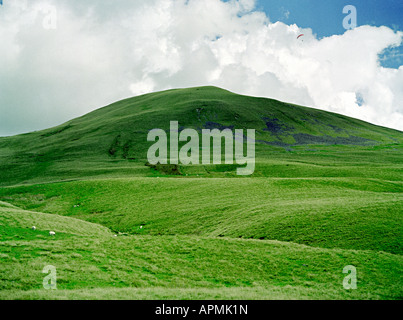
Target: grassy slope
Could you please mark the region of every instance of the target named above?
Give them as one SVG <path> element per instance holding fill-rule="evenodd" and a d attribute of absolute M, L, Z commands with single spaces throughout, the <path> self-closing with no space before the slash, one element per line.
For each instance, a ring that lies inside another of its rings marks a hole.
<path fill-rule="evenodd" d="M 291 105 L 274 100 L 242 96 L 214 87 L 197 88 L 165 91 L 124 100 L 98 110 L 54 128 L 37 132 L 11 137 L 0 138 L 0 185 L 11 185 L 24 182 L 28 183 L 83 178 L 98 176 L 134 175 L 143 176 L 148 174 L 150 169 L 144 166 L 147 151 L 151 143 L 146 143 L 149 130 L 157 128 L 169 129 L 169 120 L 177 120 L 181 126 L 195 128 L 230 127 L 242 129 L 255 128 L 258 142 L 257 155 L 263 162 L 280 153 L 280 157 L 294 145 L 306 146 L 310 144 L 321 145 L 330 157 L 337 153 L 340 161 L 349 159 L 348 153 L 354 150 L 365 152 L 381 146 L 387 146 L 393 155 L 396 146 L 402 145 L 403 137 L 401 132 L 372 125 L 358 120 L 335 114 L 309 108 Z M 322 148 L 315 149 L 304 147 L 310 151 L 308 157 L 314 160 L 323 158 Z M 344 152 L 335 152 L 324 146 L 334 144 L 351 146 Z M 298 160 L 298 156 L 293 155 L 292 160 Z"/>
<path fill-rule="evenodd" d="M 103 299 L 107 298 L 168 299 L 211 298 L 256 299 L 399 299 L 402 294 L 401 286 L 395 278 L 403 263 L 401 256 L 384 253 L 335 249 L 323 249 L 282 242 L 238 239 L 179 236 L 126 236 L 113 237 L 109 232 L 100 232 L 99 226 L 86 224 L 73 234 L 76 223 L 75 219 L 55 216 L 45 227 L 61 230 L 52 238 L 28 229 L 32 222 L 20 215 L 13 215 L 12 209 L 2 207 L 0 211 L 1 219 L 13 217 L 10 226 L 26 228 L 25 233 L 20 233 L 18 238 L 0 239 L 0 273 L 2 277 L 0 299 Z M 344 290 L 341 284 L 345 275 L 341 272 L 346 264 L 354 264 L 358 269 L 360 290 L 352 291 Z M 49 292 L 41 289 L 43 276 L 41 272 L 44 266 L 50 264 L 57 267 L 58 287 L 57 292 Z M 41 221 L 44 214 L 26 212 L 35 221 Z"/>
<path fill-rule="evenodd" d="M 1 299 L 12 298 L 222 298 L 231 298 L 396 299 L 401 298 L 402 242 L 402 208 L 403 133 L 338 115 L 270 100 L 240 96 L 214 87 L 205 87 L 156 93 L 118 102 L 55 128 L 28 134 L 0 139 L 0 199 L 0 251 Z M 257 167 L 253 177 L 236 179 L 235 166 L 193 166 L 180 168 L 183 177 L 174 178 L 144 166 L 147 131 L 154 128 L 168 129 L 169 120 L 179 120 L 182 126 L 197 128 L 228 126 L 257 129 Z M 60 278 L 57 293 L 40 290 L 43 276 L 41 269 L 47 264 L 57 265 Z M 351 292 L 342 289 L 343 267 L 350 264 L 358 266 L 359 290 Z M 131 236 L 114 238 L 107 227 L 114 232 L 126 232 Z M 49 240 L 48 230 L 57 231 L 57 237 Z M 35 233 L 29 229 L 33 224 L 39 228 Z"/>
<path fill-rule="evenodd" d="M 363 179 L 334 178 L 289 179 L 281 178 L 220 179 L 164 178 L 159 179 L 143 178 L 132 179 L 99 180 L 20 187 L 0 190 L 0 198 L 28 209 L 55 213 L 75 217 L 104 225 L 114 230 L 131 234 L 221 236 L 289 241 L 318 247 L 374 250 L 402 254 L 402 224 L 401 209 L 403 205 L 403 183 Z"/>
<path fill-rule="evenodd" d="M 23 239 L 36 240 L 47 239 L 49 235 L 49 231 L 53 231 L 58 233 L 58 237 L 67 238 L 74 236 L 86 236 L 101 237 L 111 236 L 112 233 L 105 227 L 76 219 L 58 216 L 58 215 L 34 212 L 24 210 L 11 206 L 3 206 L 0 202 L 0 209 L 1 213 L 0 218 L 0 241 L 18 240 Z M 38 231 L 31 230 L 32 225 L 36 227 Z"/>

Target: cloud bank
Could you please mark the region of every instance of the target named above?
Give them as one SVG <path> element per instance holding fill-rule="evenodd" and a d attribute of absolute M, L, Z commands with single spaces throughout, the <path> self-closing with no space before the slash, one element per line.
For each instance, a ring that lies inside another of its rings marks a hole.
<path fill-rule="evenodd" d="M 48 0 L 44 1 L 6 0 L 0 10 L 0 38 L 2 57 L 0 61 L 0 135 L 9 135 L 53 126 L 123 98 L 164 89 L 209 85 L 215 85 L 238 93 L 266 97 L 343 114 L 380 125 L 403 130 L 403 65 L 398 69 L 382 68 L 378 57 L 384 50 L 402 44 L 403 34 L 384 27 L 362 26 L 340 35 L 319 39 L 310 30 L 278 22 L 272 23 L 265 13 L 256 10 L 254 0 L 233 0 L 226 2 L 218 0 L 130 0 L 112 1 Z M 303 32 L 304 38 L 296 39 Z"/>

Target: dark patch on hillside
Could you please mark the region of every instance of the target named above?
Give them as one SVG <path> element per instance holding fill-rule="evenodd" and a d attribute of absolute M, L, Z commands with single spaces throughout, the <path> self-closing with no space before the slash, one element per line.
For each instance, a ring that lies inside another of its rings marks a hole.
<path fill-rule="evenodd" d="M 280 120 L 276 118 L 272 118 L 264 117 L 262 119 L 265 121 L 266 127 L 263 131 L 267 131 L 274 135 L 281 135 L 295 128 L 288 126 L 280 121 Z"/>
<path fill-rule="evenodd" d="M 328 124 L 328 126 L 332 128 L 335 132 L 340 133 L 344 131 L 346 131 L 338 127 L 331 124 Z"/>
<path fill-rule="evenodd" d="M 128 160 L 135 160 L 133 149 L 133 143 L 131 139 L 123 144 L 121 135 L 119 133 L 119 135 L 115 137 L 113 141 L 108 150 L 108 154 L 113 157 L 115 157 L 119 154 L 121 154 L 122 158 Z"/>
<path fill-rule="evenodd" d="M 197 114 L 197 118 L 199 122 L 214 120 L 218 118 L 217 110 L 219 110 L 224 106 L 221 102 L 215 101 L 206 101 L 200 100 L 202 101 L 194 101 L 192 104 L 196 107 L 195 110 Z"/>
<path fill-rule="evenodd" d="M 204 110 L 204 108 L 197 108 L 196 110 L 198 117 L 197 115 L 198 121 L 202 122 L 201 121 L 201 117 L 202 113 Z"/>
<path fill-rule="evenodd" d="M 122 150 L 123 150 L 123 155 L 122 155 L 124 159 L 131 160 L 135 160 L 134 154 L 133 151 L 133 143 L 130 139 L 129 141 L 125 143 Z"/>
<path fill-rule="evenodd" d="M 161 164 L 153 165 L 148 162 L 145 165 L 150 168 L 155 170 L 165 175 L 182 175 L 179 165 L 173 164 Z"/>
<path fill-rule="evenodd" d="M 301 133 L 295 134 L 293 136 L 296 142 L 293 144 L 288 144 L 284 142 L 280 141 L 273 141 L 257 140 L 254 142 L 272 146 L 281 147 L 291 151 L 291 147 L 295 146 L 304 145 L 349 145 L 364 146 L 375 145 L 378 143 L 372 140 L 354 136 L 344 137 L 332 137 L 327 135 L 321 136 L 317 136 Z"/>
<path fill-rule="evenodd" d="M 57 159 L 57 157 L 53 155 L 51 155 L 47 153 L 41 153 L 25 152 L 27 153 L 23 153 L 15 154 L 14 156 L 15 160 L 23 162 L 28 161 L 33 164 L 35 163 L 38 164 L 48 162 Z"/>
<path fill-rule="evenodd" d="M 376 141 L 360 137 L 355 136 L 343 137 L 332 137 L 327 135 L 319 136 L 315 136 L 308 134 L 303 133 L 293 134 L 293 136 L 296 141 L 295 145 L 321 144 L 332 145 L 356 145 L 363 146 L 376 144 Z"/>
<path fill-rule="evenodd" d="M 117 152 L 120 147 L 120 141 L 121 135 L 117 135 L 119 136 L 115 137 L 108 151 L 109 155 L 114 156 L 115 156 Z"/>

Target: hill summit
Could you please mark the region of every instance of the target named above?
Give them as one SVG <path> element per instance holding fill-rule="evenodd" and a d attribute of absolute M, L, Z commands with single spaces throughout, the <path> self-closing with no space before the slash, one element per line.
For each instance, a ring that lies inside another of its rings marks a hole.
<path fill-rule="evenodd" d="M 122 174 L 146 174 L 151 169 L 144 166 L 148 147 L 147 135 L 150 130 L 157 128 L 169 131 L 170 121 L 178 121 L 182 128 L 205 129 L 256 129 L 257 156 L 264 157 L 267 152 L 288 152 L 311 146 L 339 146 L 372 147 L 383 145 L 401 144 L 403 137 L 402 132 L 373 125 L 359 120 L 333 113 L 286 103 L 271 99 L 243 96 L 215 87 L 196 87 L 198 88 L 177 89 L 143 95 L 123 100 L 97 110 L 53 128 L 16 136 L 0 138 L 0 172 L 1 184 L 6 185 L 25 182 L 46 177 L 64 177 L 69 174 L 73 178 L 83 176 L 93 176 L 113 173 L 118 171 Z"/>

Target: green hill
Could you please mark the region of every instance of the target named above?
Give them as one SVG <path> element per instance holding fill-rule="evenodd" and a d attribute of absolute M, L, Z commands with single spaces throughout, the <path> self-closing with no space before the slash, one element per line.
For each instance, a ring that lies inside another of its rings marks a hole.
<path fill-rule="evenodd" d="M 53 181 L 98 176 L 135 175 L 146 176 L 153 170 L 145 166 L 146 153 L 151 144 L 147 142 L 147 135 L 150 130 L 157 128 L 169 130 L 170 121 L 179 121 L 179 126 L 198 129 L 211 128 L 255 129 L 256 133 L 258 165 L 273 159 L 273 152 L 287 155 L 292 150 L 311 150 L 306 146 L 319 144 L 325 152 L 334 150 L 325 147 L 340 145 L 347 146 L 349 150 L 370 150 L 381 147 L 393 150 L 393 145 L 401 146 L 403 136 L 401 132 L 372 125 L 358 120 L 327 112 L 280 102 L 275 100 L 242 96 L 214 87 L 195 88 L 172 90 L 144 95 L 121 101 L 100 109 L 51 129 L 10 137 L 0 138 L 0 185 L 8 185 L 25 182 Z M 234 171 L 234 167 L 221 167 L 207 167 L 208 173 Z M 255 172 L 264 176 L 277 174 L 267 172 L 265 167 Z M 293 156 L 293 162 L 304 161 L 307 155 Z M 203 166 L 197 170 L 188 173 L 204 174 L 207 170 Z M 323 156 L 311 151 L 308 155 L 319 159 Z M 337 157 L 344 162 L 342 151 Z M 276 156 L 276 160 L 283 159 L 284 155 Z M 289 169 L 282 166 L 278 172 Z"/>
<path fill-rule="evenodd" d="M 288 241 L 317 247 L 371 250 L 402 254 L 402 231 L 403 219 L 401 215 L 403 186 L 402 182 L 390 182 L 374 180 L 343 178 L 316 178 L 312 179 L 284 178 L 253 178 L 245 179 L 225 178 L 203 179 L 187 178 L 179 179 L 165 178 L 157 179 L 140 177 L 131 179 L 109 179 L 35 185 L 0 189 L 0 198 L 25 209 L 59 214 L 101 224 L 116 232 L 122 232 L 134 235 L 186 235 Z"/>
<path fill-rule="evenodd" d="M 123 100 L 51 129 L 0 139 L 0 299 L 399 299 L 403 296 L 401 274 L 403 263 L 403 222 L 401 212 L 403 205 L 403 133 L 336 114 L 267 99 L 242 96 L 214 87 L 163 91 Z M 146 152 L 151 144 L 146 141 L 149 130 L 159 128 L 169 131 L 170 121 L 179 121 L 180 126 L 200 130 L 207 128 L 256 129 L 256 168 L 253 176 L 237 177 L 235 165 L 147 166 Z M 42 268 L 54 264 L 58 273 L 58 290 L 42 290 Z M 343 289 L 343 267 L 354 265 L 358 273 L 358 290 Z M 57 232 L 55 238 L 49 235 L 50 230 Z"/>
<path fill-rule="evenodd" d="M 387 299 L 397 299 L 401 294 L 401 285 L 396 279 L 403 262 L 401 256 L 380 252 L 332 249 L 320 249 L 286 242 L 191 236 L 113 236 L 107 229 L 94 224 L 82 222 L 72 218 L 27 211 L 7 206 L 0 208 L 0 273 L 2 277 L 0 283 L 0 299 L 194 299 Z M 355 264 L 359 271 L 359 290 L 352 291 L 344 290 L 341 283 L 344 276 L 342 271 L 347 261 Z M 43 275 L 42 270 L 47 264 L 57 267 L 57 290 L 46 291 L 42 287 Z M 48 230 L 57 230 L 54 237 L 48 236 Z M 37 231 L 30 230 L 33 223 L 37 223 Z"/>

